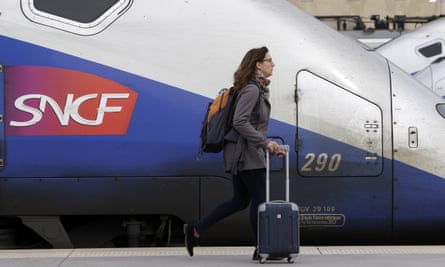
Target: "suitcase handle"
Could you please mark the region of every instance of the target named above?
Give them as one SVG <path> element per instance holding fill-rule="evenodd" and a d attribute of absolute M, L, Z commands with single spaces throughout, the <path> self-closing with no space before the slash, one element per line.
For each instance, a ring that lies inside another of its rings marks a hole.
<path fill-rule="evenodd" d="M 289 189 L 290 184 L 289 179 L 289 149 L 290 151 L 289 145 L 279 145 L 280 149 L 285 151 L 285 176 L 286 180 L 285 184 L 286 188 L 285 190 L 286 192 L 286 201 L 290 202 Z M 268 150 L 266 148 L 266 202 L 270 202 L 270 154 Z"/>

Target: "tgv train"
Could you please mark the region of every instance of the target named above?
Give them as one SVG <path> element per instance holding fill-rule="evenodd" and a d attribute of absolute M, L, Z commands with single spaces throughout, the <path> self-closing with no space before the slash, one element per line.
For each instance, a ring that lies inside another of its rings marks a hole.
<path fill-rule="evenodd" d="M 232 84 L 233 74 L 245 53 L 253 47 L 267 46 L 276 65 L 271 85 L 272 115 L 268 134 L 270 139 L 290 145 L 291 200 L 300 205 L 301 244 L 390 243 L 443 243 L 445 239 L 445 102 L 377 52 L 364 50 L 361 46 L 284 0 L 179 0 L 145 1 L 140 0 L 78 1 L 7 0 L 0 3 L 0 116 L 0 227 L 3 247 L 50 246 L 58 248 L 79 247 L 167 245 L 183 240 L 182 224 L 196 221 L 232 194 L 231 176 L 223 171 L 222 154 L 198 154 L 200 128 L 207 104 L 219 90 Z M 252 243 L 247 214 L 242 212 L 223 221 L 202 236 L 201 244 L 233 245 Z M 272 199 L 283 198 L 284 173 L 282 159 L 272 158 Z"/>
<path fill-rule="evenodd" d="M 415 30 L 404 34 L 383 45 L 377 49 L 380 53 L 406 71 L 411 74 L 428 87 L 440 97 L 445 98 L 445 65 L 443 60 L 445 57 L 445 17 L 440 19 L 430 22 Z"/>

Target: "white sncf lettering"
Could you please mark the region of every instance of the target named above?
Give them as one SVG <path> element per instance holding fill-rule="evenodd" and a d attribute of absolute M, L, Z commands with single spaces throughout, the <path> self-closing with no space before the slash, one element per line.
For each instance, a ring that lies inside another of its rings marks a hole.
<path fill-rule="evenodd" d="M 30 114 L 32 118 L 26 121 L 10 121 L 9 126 L 22 127 L 31 126 L 40 122 L 48 106 L 52 108 L 62 126 L 68 126 L 70 118 L 79 124 L 93 126 L 102 124 L 104 119 L 105 113 L 120 112 L 123 108 L 120 106 L 107 106 L 108 99 L 129 99 L 129 93 L 123 93 L 121 94 L 101 94 L 100 97 L 99 107 L 97 109 L 97 115 L 95 120 L 90 120 L 83 117 L 79 114 L 79 109 L 82 104 L 89 100 L 96 99 L 100 94 L 88 94 L 80 97 L 74 100 L 74 94 L 68 94 L 66 100 L 65 105 L 63 108 L 52 98 L 48 96 L 39 94 L 30 94 L 21 96 L 16 99 L 14 103 L 15 108 L 19 110 Z M 25 104 L 26 100 L 35 99 L 40 100 L 39 107 L 37 108 Z"/>

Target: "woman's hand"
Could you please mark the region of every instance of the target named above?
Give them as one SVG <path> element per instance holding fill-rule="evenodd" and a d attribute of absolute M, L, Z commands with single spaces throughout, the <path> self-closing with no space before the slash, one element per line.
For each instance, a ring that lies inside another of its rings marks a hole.
<path fill-rule="evenodd" d="M 267 145 L 267 149 L 268 149 L 270 153 L 277 155 L 279 157 L 283 157 L 285 155 L 285 151 L 280 148 L 279 144 L 274 141 L 269 141 Z"/>

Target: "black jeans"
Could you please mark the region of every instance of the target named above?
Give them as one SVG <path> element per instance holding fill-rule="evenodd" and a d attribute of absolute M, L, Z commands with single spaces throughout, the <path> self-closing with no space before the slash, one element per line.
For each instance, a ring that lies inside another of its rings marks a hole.
<path fill-rule="evenodd" d="M 201 234 L 213 225 L 223 219 L 239 211 L 246 209 L 250 205 L 250 221 L 254 237 L 254 245 L 257 245 L 258 211 L 258 205 L 266 201 L 266 186 L 265 182 L 266 174 L 266 169 L 257 169 L 255 170 L 250 170 L 238 172 L 238 175 L 233 176 L 232 180 L 233 188 L 233 198 L 220 204 L 215 208 L 205 217 L 197 223 L 195 225 L 196 230 Z"/>

